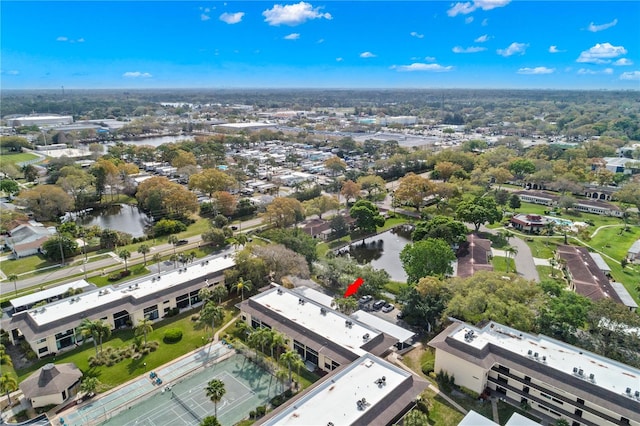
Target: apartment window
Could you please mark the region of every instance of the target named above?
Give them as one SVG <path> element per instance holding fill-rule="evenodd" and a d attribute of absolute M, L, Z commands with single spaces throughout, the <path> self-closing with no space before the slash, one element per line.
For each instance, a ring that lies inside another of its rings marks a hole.
<path fill-rule="evenodd" d="M 162 303 L 164 304 L 169 304 L 170 302 L 170 300 L 167 300 Z"/>
<path fill-rule="evenodd" d="M 498 375 L 497 381 L 501 383 L 507 384 L 508 383 L 508 379 L 500 375 Z"/>
<path fill-rule="evenodd" d="M 531 381 L 531 377 L 527 376 L 525 376 L 524 379 L 525 382 L 529 382 Z"/>
<path fill-rule="evenodd" d="M 502 365 L 499 365 L 498 367 L 498 371 L 503 372 L 507 374 L 508 374 L 510 370 L 506 367 Z"/>
<path fill-rule="evenodd" d="M 178 296 L 176 299 L 176 305 L 179 309 L 183 309 L 189 307 L 189 294 L 185 294 Z"/>
<path fill-rule="evenodd" d="M 144 316 L 146 319 L 153 320 L 159 318 L 158 306 L 157 305 L 153 305 L 153 306 L 148 307 L 143 310 Z"/>
<path fill-rule="evenodd" d="M 585 401 L 583 399 L 579 398 L 577 398 L 577 403 L 583 405 L 584 405 Z"/>
<path fill-rule="evenodd" d="M 625 425 L 629 425 L 630 424 L 630 420 L 626 418 L 622 417 L 621 416 L 621 421 L 620 419 L 621 424 Z"/>
<path fill-rule="evenodd" d="M 46 342 L 47 339 L 45 338 L 47 337 L 40 339 L 36 341 L 36 344 L 40 344 Z"/>
<path fill-rule="evenodd" d="M 530 390 L 531 389 L 527 386 L 523 388 L 523 393 L 527 393 L 528 394 Z"/>
<path fill-rule="evenodd" d="M 582 410 L 578 409 L 575 410 L 575 415 L 579 417 L 583 416 L 582 415 Z"/>
<path fill-rule="evenodd" d="M 48 347 L 43 347 L 38 350 L 38 354 L 42 355 L 44 353 L 48 352 Z"/>

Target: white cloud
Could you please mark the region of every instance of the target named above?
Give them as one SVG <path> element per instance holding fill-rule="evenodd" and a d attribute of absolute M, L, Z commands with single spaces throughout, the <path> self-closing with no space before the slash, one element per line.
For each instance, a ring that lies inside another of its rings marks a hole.
<path fill-rule="evenodd" d="M 488 24 L 488 19 L 486 18 L 481 22 L 481 26 L 487 26 Z"/>
<path fill-rule="evenodd" d="M 582 75 L 591 75 L 604 74 L 608 75 L 613 74 L 613 69 L 611 68 L 606 68 L 602 70 L 593 70 L 582 68 L 577 71 L 577 74 Z"/>
<path fill-rule="evenodd" d="M 83 43 L 85 40 L 84 38 L 80 38 L 76 41 L 79 43 Z"/>
<path fill-rule="evenodd" d="M 435 62 L 436 60 L 436 58 L 431 56 L 428 56 L 424 58 L 425 61 L 430 62 Z"/>
<path fill-rule="evenodd" d="M 533 68 L 521 68 L 516 72 L 519 74 L 533 75 L 550 74 L 554 72 L 555 70 L 554 68 L 540 67 L 537 67 Z"/>
<path fill-rule="evenodd" d="M 56 41 L 64 42 L 68 41 L 68 37 L 64 36 L 60 36 L 58 37 L 57 37 Z"/>
<path fill-rule="evenodd" d="M 409 34 L 413 37 L 419 38 L 420 39 L 424 38 L 424 34 L 421 34 L 415 31 L 413 31 Z"/>
<path fill-rule="evenodd" d="M 390 67 L 397 70 L 401 72 L 423 71 L 436 72 L 448 72 L 454 68 L 451 66 L 444 66 L 434 63 L 430 64 L 422 63 L 415 63 L 408 65 L 394 66 Z"/>
<path fill-rule="evenodd" d="M 479 43 L 483 43 L 489 40 L 490 38 L 491 37 L 486 34 L 480 36 L 474 40 L 474 42 Z"/>
<path fill-rule="evenodd" d="M 614 26 L 618 23 L 618 19 L 614 19 L 614 20 L 608 23 L 597 25 L 592 22 L 588 26 L 587 30 L 593 32 L 597 32 L 605 30 Z"/>
<path fill-rule="evenodd" d="M 468 16 L 470 17 L 465 18 L 465 23 L 468 24 L 472 23 L 474 21 L 474 17 L 472 16 Z"/>
<path fill-rule="evenodd" d="M 475 53 L 479 52 L 484 51 L 487 49 L 484 47 L 476 46 L 472 46 L 465 48 L 464 48 L 460 46 L 456 46 L 451 49 L 455 53 Z"/>
<path fill-rule="evenodd" d="M 11 70 L 3 71 L 5 70 L 0 70 L 0 74 L 5 75 L 18 75 L 21 73 L 17 70 Z"/>
<path fill-rule="evenodd" d="M 620 58 L 613 63 L 613 65 L 620 66 L 628 66 L 633 65 L 633 61 L 630 60 L 626 58 Z"/>
<path fill-rule="evenodd" d="M 625 72 L 620 75 L 620 79 L 623 80 L 640 80 L 640 71 L 633 71 L 631 72 Z"/>
<path fill-rule="evenodd" d="M 602 44 L 598 43 L 588 50 L 582 52 L 576 62 L 587 63 L 602 64 L 611 62 L 611 59 L 626 54 L 627 50 L 622 46 L 614 46 L 607 42 Z"/>
<path fill-rule="evenodd" d="M 229 13 L 225 12 L 220 15 L 219 19 L 224 22 L 228 24 L 236 24 L 241 22 L 245 14 L 244 12 Z"/>
<path fill-rule="evenodd" d="M 497 53 L 502 56 L 507 57 L 517 54 L 522 55 L 525 53 L 526 49 L 528 46 L 528 44 L 514 42 L 505 49 L 499 49 L 498 48 Z"/>
<path fill-rule="evenodd" d="M 448 16 L 453 17 L 457 16 L 459 14 L 463 14 L 465 15 L 473 12 L 478 9 L 481 9 L 487 11 L 496 8 L 505 6 L 510 3 L 511 0 L 475 0 L 471 2 L 460 2 L 453 4 L 447 12 Z"/>
<path fill-rule="evenodd" d="M 363 52 L 359 55 L 362 58 L 373 58 L 377 56 L 371 52 L 367 51 Z"/>
<path fill-rule="evenodd" d="M 134 72 L 125 72 L 122 76 L 126 78 L 149 78 L 153 76 L 151 74 L 147 72 L 142 72 L 136 71 Z"/>
<path fill-rule="evenodd" d="M 210 16 L 204 13 L 203 12 L 200 16 L 201 21 L 206 21 L 210 20 Z"/>
<path fill-rule="evenodd" d="M 320 44 L 324 43 L 325 40 L 322 38 L 320 39 L 315 43 Z"/>
<path fill-rule="evenodd" d="M 292 33 L 290 34 L 285 36 L 284 39 L 287 40 L 296 40 L 300 38 L 300 34 L 298 33 Z"/>
<path fill-rule="evenodd" d="M 269 23 L 269 25 L 276 26 L 282 25 L 295 26 L 303 23 L 308 20 L 317 19 L 332 19 L 331 13 L 320 13 L 321 7 L 313 8 L 311 4 L 304 2 L 291 5 L 282 5 L 278 4 L 274 5 L 272 9 L 265 10 L 262 14 L 265 18 L 265 22 Z"/>
<path fill-rule="evenodd" d="M 338 62 L 342 62 L 343 60 L 343 58 L 341 57 L 337 57 L 336 60 Z"/>
<path fill-rule="evenodd" d="M 564 50 L 559 50 L 556 45 L 551 45 L 548 50 L 549 53 L 561 53 L 566 51 Z"/>

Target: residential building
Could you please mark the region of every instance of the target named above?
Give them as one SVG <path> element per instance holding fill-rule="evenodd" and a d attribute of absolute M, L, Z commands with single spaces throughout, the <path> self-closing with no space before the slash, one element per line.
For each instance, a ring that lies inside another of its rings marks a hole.
<path fill-rule="evenodd" d="M 539 215 L 533 214 L 516 214 L 510 218 L 510 222 L 513 227 L 518 230 L 529 233 L 539 233 L 543 228 L 547 226 L 548 220 L 543 217 Z"/>
<path fill-rule="evenodd" d="M 435 369 L 437 373 L 443 372 L 455 377 L 455 383 L 479 394 L 489 391 L 493 395 L 516 405 L 528 404 L 533 414 L 539 413 L 557 419 L 563 418 L 573 426 L 640 425 L 640 370 L 542 335 L 533 335 L 493 322 L 479 328 L 460 322 L 455 322 L 428 343 L 435 349 Z"/>
<path fill-rule="evenodd" d="M 573 204 L 572 208 L 578 211 L 595 214 L 608 216 L 621 217 L 623 216 L 623 211 L 615 205 L 607 202 L 594 200 L 579 200 Z"/>
<path fill-rule="evenodd" d="M 491 263 L 491 241 L 487 239 L 483 239 L 474 234 L 467 235 L 467 241 L 461 244 L 457 252 L 457 261 L 456 276 L 465 278 L 471 276 L 476 272 L 481 270 L 492 271 L 493 267 Z"/>
<path fill-rule="evenodd" d="M 629 261 L 634 262 L 638 262 L 640 259 L 640 239 L 634 242 L 627 252 L 627 257 Z"/>
<path fill-rule="evenodd" d="M 522 191 L 517 191 L 513 193 L 518 195 L 521 201 L 530 203 L 539 204 L 552 207 L 557 205 L 560 197 L 557 195 L 551 194 L 547 192 L 541 191 L 527 190 Z"/>
<path fill-rule="evenodd" d="M 32 374 L 19 384 L 20 389 L 25 397 L 29 400 L 33 408 L 44 407 L 51 405 L 58 405 L 71 398 L 77 394 L 83 374 L 81 370 L 73 363 L 68 363 L 58 364 L 48 363 Z"/>
<path fill-rule="evenodd" d="M 46 289 L 10 300 L 13 314 L 14 313 L 30 309 L 35 305 L 43 302 L 47 303 L 51 303 L 64 298 L 64 294 L 69 294 L 71 290 L 84 292 L 90 289 L 95 289 L 96 287 L 83 279 L 50 287 Z"/>
<path fill-rule="evenodd" d="M 5 244 L 12 252 L 15 258 L 25 257 L 40 253 L 42 250 L 42 246 L 50 237 L 56 233 L 55 228 L 51 227 L 45 227 L 39 223 L 31 221 L 29 224 L 22 224 L 9 231 L 9 236 L 5 238 Z"/>
<path fill-rule="evenodd" d="M 611 285 L 609 279 L 597 264 L 586 247 L 563 245 L 559 245 L 556 252 L 559 259 L 564 262 L 564 268 L 572 290 L 594 301 L 596 301 L 606 298 L 610 298 L 618 303 L 622 303 L 622 301 Z"/>
<path fill-rule="evenodd" d="M 159 275 L 149 276 L 122 284 L 103 287 L 89 291 L 36 308 L 16 313 L 11 319 L 7 330 L 12 344 L 23 339 L 27 341 L 39 358 L 75 347 L 78 342 L 78 329 L 83 319 L 101 320 L 113 329 L 128 327 L 136 324 L 143 319 L 158 320 L 173 309 L 187 310 L 200 303 L 198 293 L 201 288 L 224 284 L 223 271 L 234 266 L 236 262 L 230 254 L 201 260 L 196 263 Z"/>
<path fill-rule="evenodd" d="M 292 401 L 276 410 L 257 424 L 266 425 L 384 425 L 393 424 L 410 408 L 414 405 L 415 398 L 427 385 L 426 381 L 382 359 L 369 354 L 364 354 L 356 360 L 315 384 Z"/>

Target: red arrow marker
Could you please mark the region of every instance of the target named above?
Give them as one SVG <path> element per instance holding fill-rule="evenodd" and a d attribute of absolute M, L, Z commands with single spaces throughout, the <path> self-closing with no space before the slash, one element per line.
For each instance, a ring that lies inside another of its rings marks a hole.
<path fill-rule="evenodd" d="M 350 285 L 348 287 L 344 295 L 345 299 L 346 298 L 352 295 L 356 294 L 359 288 L 364 282 L 364 280 L 360 277 L 359 277 Z"/>

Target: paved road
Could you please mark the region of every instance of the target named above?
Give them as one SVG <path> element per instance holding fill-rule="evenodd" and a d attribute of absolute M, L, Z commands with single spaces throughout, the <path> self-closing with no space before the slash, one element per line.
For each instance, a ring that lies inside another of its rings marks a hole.
<path fill-rule="evenodd" d="M 514 235 L 509 240 L 509 244 L 517 249 L 517 253 L 515 256 L 515 262 L 517 273 L 524 278 L 530 280 L 534 280 L 535 282 L 539 282 L 540 278 L 530 249 L 524 240 Z M 479 228 L 481 232 L 485 232 L 493 234 L 497 234 L 498 230 L 490 229 L 483 225 Z"/>

